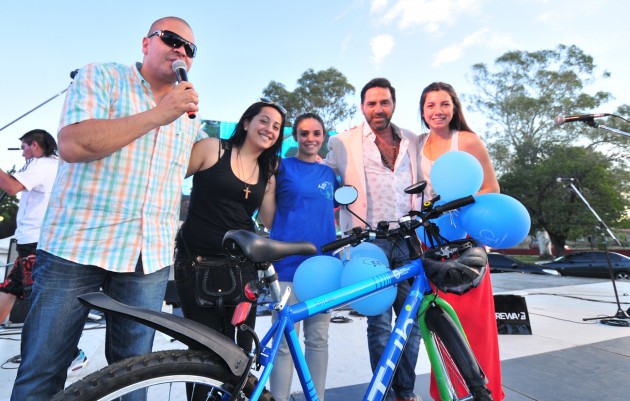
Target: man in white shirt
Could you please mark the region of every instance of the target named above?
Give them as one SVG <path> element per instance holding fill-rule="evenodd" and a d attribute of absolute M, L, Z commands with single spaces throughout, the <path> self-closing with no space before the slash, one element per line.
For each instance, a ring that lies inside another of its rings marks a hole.
<path fill-rule="evenodd" d="M 20 138 L 21 142 L 22 154 L 26 161 L 25 165 L 12 176 L 0 169 L 0 188 L 10 195 L 21 194 L 16 220 L 17 226 L 14 236 L 17 242 L 18 257 L 13 268 L 4 283 L 0 284 L 0 324 L 5 322 L 15 302 L 16 298 L 23 299 L 27 298 L 32 284 L 32 268 L 40 232 L 40 227 L 47 207 L 58 166 L 57 147 L 55 140 L 46 130 L 35 129 L 26 133 Z"/>
<path fill-rule="evenodd" d="M 412 209 L 415 198 L 402 191 L 417 181 L 417 138 L 414 134 L 391 123 L 396 103 L 395 90 L 386 78 L 375 78 L 366 84 L 361 91 L 361 109 L 366 121 L 350 130 L 331 137 L 328 144 L 329 152 L 324 162 L 340 175 L 344 185 L 353 185 L 358 191 L 358 197 L 351 209 L 372 227 L 376 227 L 380 220 L 395 221 Z M 420 342 L 419 328 L 414 325 L 404 352 L 392 382 L 393 394 L 387 394 L 386 400 L 405 401 L 420 400 L 414 393 L 415 370 Z M 391 333 L 392 309 L 399 314 L 410 288 L 409 282 L 398 284 L 398 292 L 393 308 L 379 315 L 368 317 L 368 344 L 372 369 L 376 367 Z M 386 240 L 375 240 L 374 244 L 378 245 L 386 254 L 393 268 L 409 263 L 407 247 L 402 243 L 394 244 Z M 340 211 L 340 224 L 343 232 L 364 224 L 342 207 Z"/>

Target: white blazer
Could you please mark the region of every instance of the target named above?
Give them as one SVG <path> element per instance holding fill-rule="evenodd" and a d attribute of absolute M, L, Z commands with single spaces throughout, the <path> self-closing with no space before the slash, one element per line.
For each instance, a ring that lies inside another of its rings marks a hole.
<path fill-rule="evenodd" d="M 350 207 L 352 211 L 365 220 L 367 215 L 366 179 L 363 161 L 363 152 L 362 143 L 363 127 L 366 121 L 352 129 L 330 137 L 328 144 L 328 153 L 324 162 L 334 170 L 336 174 L 341 175 L 342 185 L 353 185 L 358 191 L 358 198 Z M 417 159 L 418 139 L 415 134 L 391 124 L 394 130 L 401 133 L 402 138 L 410 141 L 407 148 L 412 170 L 412 184 L 416 182 L 418 176 L 417 171 Z M 342 207 L 340 213 L 340 225 L 343 232 L 347 231 L 354 227 L 365 225 Z"/>

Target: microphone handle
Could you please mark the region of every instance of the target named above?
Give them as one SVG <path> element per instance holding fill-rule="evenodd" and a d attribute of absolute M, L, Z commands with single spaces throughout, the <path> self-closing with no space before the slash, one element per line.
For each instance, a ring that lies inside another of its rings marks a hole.
<path fill-rule="evenodd" d="M 178 68 L 174 70 L 176 71 L 175 72 L 178 82 L 187 81 L 188 81 L 187 74 L 186 70 L 183 68 Z M 196 118 L 196 113 L 193 111 L 189 111 L 187 112 L 189 119 L 193 119 Z"/>
<path fill-rule="evenodd" d="M 187 73 L 185 69 L 183 68 L 177 68 L 175 71 L 178 82 L 187 81 L 188 81 Z"/>

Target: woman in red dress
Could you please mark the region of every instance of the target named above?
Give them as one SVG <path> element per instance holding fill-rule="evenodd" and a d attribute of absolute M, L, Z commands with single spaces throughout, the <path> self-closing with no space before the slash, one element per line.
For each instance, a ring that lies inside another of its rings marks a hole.
<path fill-rule="evenodd" d="M 460 101 L 451 85 L 440 82 L 435 82 L 426 87 L 422 93 L 420 101 L 420 111 L 423 125 L 430 131 L 420 136 L 418 158 L 419 176 L 428 182 L 425 192 L 425 198 L 431 199 L 436 195 L 430 182 L 430 172 L 434 162 L 443 154 L 450 151 L 464 151 L 474 156 L 481 164 L 484 175 L 482 185 L 478 193 L 498 193 L 500 189 L 487 149 L 479 137 L 468 126 L 464 117 Z M 473 351 L 489 381 L 488 386 L 495 401 L 499 401 L 504 399 L 501 381 L 501 372 L 497 330 L 491 281 L 489 271 L 479 286 L 462 295 L 447 294 L 440 292 L 440 296 L 448 302 L 455 310 L 460 319 Z M 431 395 L 435 400 L 439 400 L 438 389 L 432 376 L 431 385 Z"/>

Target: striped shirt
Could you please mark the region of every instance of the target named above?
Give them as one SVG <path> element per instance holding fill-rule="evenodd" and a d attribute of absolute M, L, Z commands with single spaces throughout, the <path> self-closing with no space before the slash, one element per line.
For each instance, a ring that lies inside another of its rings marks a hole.
<path fill-rule="evenodd" d="M 206 136 L 201 129 L 199 119 L 191 119 L 185 114 L 170 124 L 154 129 L 118 151 L 99 160 L 82 163 L 68 163 L 60 160 L 58 173 L 42 227 L 39 248 L 57 256 L 80 264 L 97 266 L 113 272 L 133 272 L 141 254 L 144 272 L 148 274 L 172 264 L 174 239 L 178 223 L 182 184 L 184 179 L 192 145 Z M 139 73 L 140 63 L 132 67 L 112 63 L 89 65 L 81 69 L 67 93 L 59 128 L 90 119 L 116 119 L 138 114 L 156 106 L 150 86 Z"/>

